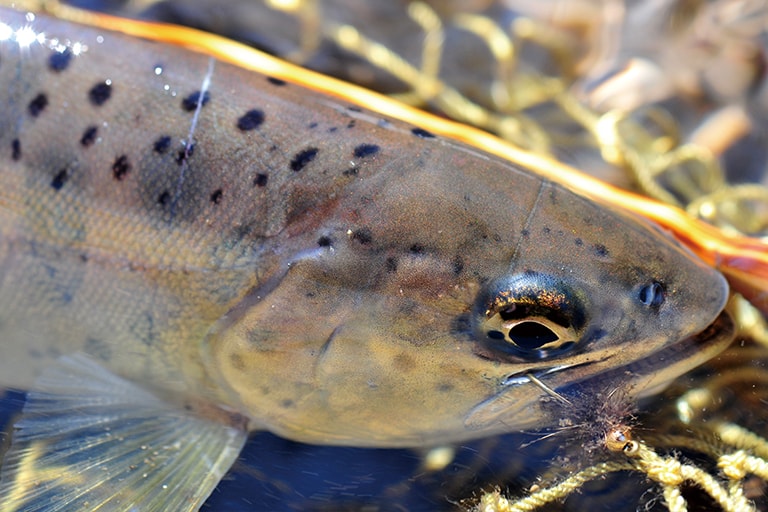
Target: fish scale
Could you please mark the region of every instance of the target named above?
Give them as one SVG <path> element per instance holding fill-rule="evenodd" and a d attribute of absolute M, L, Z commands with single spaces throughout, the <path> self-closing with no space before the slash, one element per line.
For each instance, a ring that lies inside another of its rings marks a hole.
<path fill-rule="evenodd" d="M 294 440 L 322 444 L 386 447 L 433 445 L 555 424 L 569 413 L 551 397 L 589 397 L 608 389 L 622 389 L 630 400 L 659 391 L 673 378 L 726 348 L 734 328 L 723 308 L 729 290 L 723 277 L 648 222 L 587 200 L 521 166 L 353 104 L 177 47 L 9 10 L 0 10 L 0 91 L 6 91 L 0 109 L 0 385 L 31 391 L 2 470 L 1 510 L 45 510 L 53 499 L 65 510 L 97 504 L 113 510 L 196 510 L 237 456 L 249 430 L 266 429 Z"/>

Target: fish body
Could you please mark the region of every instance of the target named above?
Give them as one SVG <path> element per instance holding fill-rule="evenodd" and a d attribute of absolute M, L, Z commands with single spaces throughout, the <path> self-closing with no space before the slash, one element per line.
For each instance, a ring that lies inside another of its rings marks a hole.
<path fill-rule="evenodd" d="M 623 387 L 631 399 L 654 392 L 674 377 L 724 349 L 732 336 L 732 325 L 722 310 L 729 290 L 723 277 L 646 221 L 587 200 L 525 168 L 344 101 L 179 48 L 9 10 L 0 10 L 0 299 L 0 386 L 33 390 L 3 469 L 0 500 L 13 510 L 44 510 L 43 500 L 55 495 L 64 508 L 104 502 L 116 510 L 195 510 L 236 457 L 248 430 L 266 429 L 295 440 L 313 443 L 382 447 L 430 445 L 543 426 L 558 421 L 549 392 L 567 394 L 573 386 Z M 157 444 L 153 428 L 175 440 L 164 464 L 153 464 L 149 479 L 126 480 L 136 466 L 147 464 L 142 450 Z M 59 466 L 80 477 L 45 476 Z"/>

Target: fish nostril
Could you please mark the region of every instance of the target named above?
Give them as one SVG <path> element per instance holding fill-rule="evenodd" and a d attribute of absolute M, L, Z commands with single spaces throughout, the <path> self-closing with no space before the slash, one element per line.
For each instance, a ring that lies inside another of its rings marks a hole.
<path fill-rule="evenodd" d="M 666 299 L 666 291 L 663 285 L 656 281 L 654 281 L 641 288 L 638 294 L 638 298 L 643 305 L 654 309 L 660 307 Z"/>

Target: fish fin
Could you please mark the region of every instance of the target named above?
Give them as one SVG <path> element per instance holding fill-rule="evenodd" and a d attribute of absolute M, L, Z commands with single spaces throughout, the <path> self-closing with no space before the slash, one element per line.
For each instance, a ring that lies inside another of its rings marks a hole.
<path fill-rule="evenodd" d="M 0 482 L 0 511 L 49 512 L 80 510 L 99 511 L 196 511 L 235 461 L 247 438 L 244 429 L 198 417 L 180 407 L 164 401 L 136 385 L 110 372 L 89 357 L 77 355 L 63 358 L 43 374 L 29 394 L 20 420 L 15 427 L 14 438 L 3 465 Z"/>

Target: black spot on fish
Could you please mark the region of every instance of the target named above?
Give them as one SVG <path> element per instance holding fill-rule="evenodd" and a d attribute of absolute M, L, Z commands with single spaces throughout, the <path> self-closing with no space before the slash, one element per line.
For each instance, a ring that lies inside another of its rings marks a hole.
<path fill-rule="evenodd" d="M 61 72 L 67 69 L 71 61 L 73 54 L 69 48 L 65 48 L 62 52 L 55 52 L 50 55 L 48 62 L 49 69 L 54 72 Z"/>
<path fill-rule="evenodd" d="M 366 228 L 361 228 L 355 231 L 351 234 L 353 240 L 355 240 L 364 245 L 369 245 L 372 241 L 372 234 L 370 229 Z"/>
<path fill-rule="evenodd" d="M 316 122 L 312 122 L 308 124 L 308 129 L 313 129 L 317 127 L 318 125 L 318 123 Z"/>
<path fill-rule="evenodd" d="M 341 173 L 345 176 L 353 176 L 358 174 L 358 170 L 356 167 L 352 167 L 350 168 L 345 170 Z"/>
<path fill-rule="evenodd" d="M 106 101 L 110 99 L 112 91 L 111 82 L 107 81 L 105 82 L 100 82 L 96 84 L 89 90 L 88 95 L 89 100 L 93 106 L 102 106 Z"/>
<path fill-rule="evenodd" d="M 417 243 L 412 245 L 409 249 L 409 251 L 413 254 L 423 254 L 425 251 L 425 247 L 421 244 Z"/>
<path fill-rule="evenodd" d="M 96 125 L 90 126 L 86 128 L 82 135 L 80 139 L 80 144 L 84 147 L 88 147 L 92 145 L 96 140 L 98 133 L 98 129 Z"/>
<path fill-rule="evenodd" d="M 247 112 L 240 117 L 237 122 L 237 127 L 242 131 L 249 131 L 257 128 L 263 123 L 265 119 L 265 115 L 263 111 L 258 109 L 252 109 Z"/>
<path fill-rule="evenodd" d="M 595 255 L 602 258 L 610 256 L 609 255 L 609 251 L 606 246 L 605 246 L 601 244 L 594 244 L 592 247 Z"/>
<path fill-rule="evenodd" d="M 583 240 L 580 238 L 576 238 L 574 241 L 576 246 L 580 246 L 579 247 L 583 246 Z"/>
<path fill-rule="evenodd" d="M 112 166 L 112 170 L 114 178 L 118 181 L 122 181 L 129 172 L 131 168 L 127 155 L 120 155 L 115 161 Z"/>
<path fill-rule="evenodd" d="M 214 204 L 218 205 L 221 201 L 223 196 L 223 192 L 222 189 L 217 189 L 212 193 L 210 197 L 210 201 Z"/>
<path fill-rule="evenodd" d="M 183 99 L 181 103 L 182 109 L 187 112 L 191 112 L 197 110 L 198 102 L 201 106 L 205 106 L 210 100 L 210 95 L 208 91 L 206 91 L 201 95 L 201 91 L 195 91 Z"/>
<path fill-rule="evenodd" d="M 22 154 L 21 151 L 21 146 L 20 141 L 18 138 L 14 138 L 11 143 L 12 151 L 12 158 L 15 162 L 16 161 L 20 160 Z"/>
<path fill-rule="evenodd" d="M 66 169 L 62 169 L 54 176 L 52 180 L 50 185 L 54 190 L 59 191 L 64 186 L 67 181 L 69 177 Z"/>
<path fill-rule="evenodd" d="M 421 128 L 413 128 L 411 131 L 412 134 L 420 138 L 434 138 L 435 136 L 431 133 Z"/>
<path fill-rule="evenodd" d="M 190 144 L 183 149 L 180 149 L 177 154 L 176 161 L 177 164 L 182 165 L 184 161 L 188 159 L 193 155 L 196 145 L 194 142 Z"/>
<path fill-rule="evenodd" d="M 542 233 L 546 234 L 550 234 L 551 230 L 551 228 L 545 226 L 545 227 L 542 228 Z"/>
<path fill-rule="evenodd" d="M 352 119 L 354 120 L 350 120 L 347 124 L 346 127 L 348 129 L 354 128 L 356 125 L 356 120 Z"/>
<path fill-rule="evenodd" d="M 328 130 L 329 133 L 333 133 L 337 131 L 338 129 L 338 127 L 330 127 Z"/>
<path fill-rule="evenodd" d="M 527 237 L 530 235 L 530 231 L 526 228 L 525 228 L 521 230 L 521 236 L 526 237 Z"/>
<path fill-rule="evenodd" d="M 157 201 L 160 206 L 165 206 L 169 203 L 171 198 L 170 194 L 168 190 L 164 190 L 159 196 Z"/>
<path fill-rule="evenodd" d="M 268 174 L 258 173 L 254 179 L 253 183 L 255 186 L 262 187 L 266 186 L 268 181 Z"/>
<path fill-rule="evenodd" d="M 48 98 L 44 93 L 40 93 L 31 100 L 28 106 L 28 111 L 30 115 L 35 118 L 38 117 L 47 106 L 48 104 Z"/>
<path fill-rule="evenodd" d="M 455 275 L 459 275 L 461 274 L 463 270 L 465 265 L 463 259 L 460 255 L 457 255 L 452 261 L 452 266 L 454 274 Z"/>
<path fill-rule="evenodd" d="M 290 162 L 290 168 L 295 172 L 300 171 L 315 158 L 319 150 L 315 147 L 311 147 L 298 152 Z"/>
<path fill-rule="evenodd" d="M 387 272 L 392 273 L 396 272 L 398 267 L 398 263 L 396 258 L 392 257 L 388 257 L 385 262 L 385 268 Z"/>
<path fill-rule="evenodd" d="M 295 406 L 294 401 L 290 399 L 285 399 L 281 401 L 281 407 L 284 408 L 290 408 Z"/>
<path fill-rule="evenodd" d="M 157 138 L 153 144 L 153 148 L 154 152 L 160 154 L 164 154 L 170 147 L 172 141 L 171 137 L 167 135 L 164 135 Z"/>
<path fill-rule="evenodd" d="M 267 77 L 267 81 L 272 84 L 278 86 L 285 86 L 287 83 L 283 80 L 277 78 L 271 77 Z"/>
<path fill-rule="evenodd" d="M 374 155 L 379 152 L 380 148 L 378 145 L 372 144 L 361 144 L 354 148 L 353 154 L 355 158 L 362 158 Z"/>
<path fill-rule="evenodd" d="M 332 241 L 330 237 L 326 236 L 321 236 L 318 240 L 317 242 L 318 246 L 323 247 L 329 247 L 332 245 Z"/>

